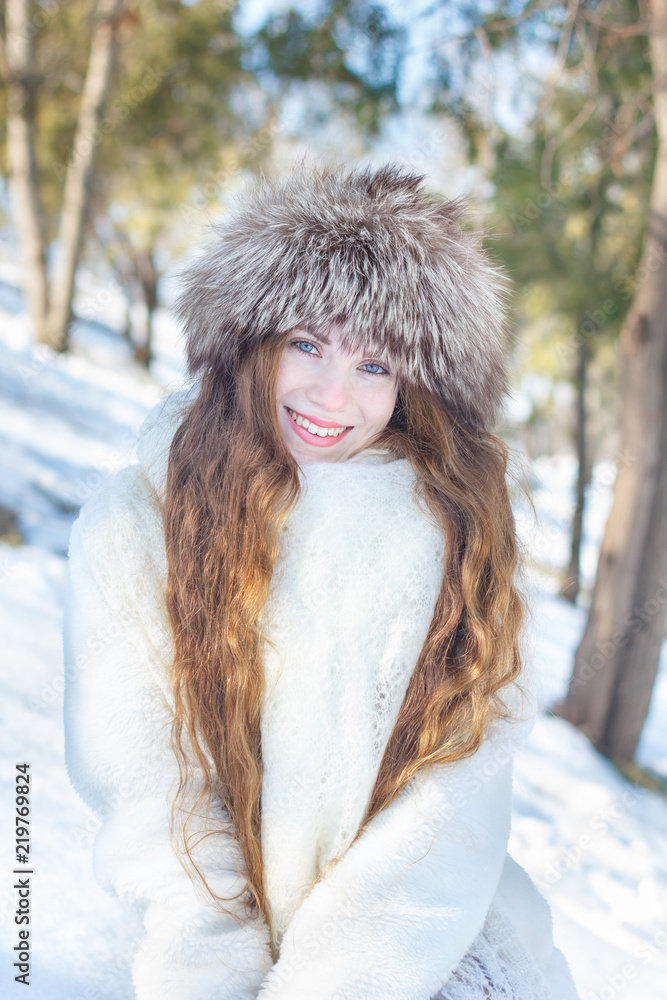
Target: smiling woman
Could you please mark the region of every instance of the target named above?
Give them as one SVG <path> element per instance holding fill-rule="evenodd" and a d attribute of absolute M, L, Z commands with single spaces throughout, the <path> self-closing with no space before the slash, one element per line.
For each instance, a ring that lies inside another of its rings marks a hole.
<path fill-rule="evenodd" d="M 342 349 L 340 328 L 333 326 L 328 333 L 326 342 L 297 329 L 291 331 L 285 343 L 278 373 L 277 396 L 280 423 L 284 431 L 287 446 L 298 462 L 317 460 L 344 461 L 372 443 L 388 423 L 396 404 L 398 384 L 388 362 L 380 363 L 359 350 L 351 351 Z"/>
<path fill-rule="evenodd" d="M 491 430 L 505 386 L 503 280 L 461 221 L 462 206 L 425 191 L 422 177 L 398 167 L 299 167 L 280 182 L 257 181 L 186 270 L 177 313 L 184 327 L 192 386 L 163 400 L 142 427 L 137 464 L 121 471 L 84 505 L 72 533 L 65 628 L 67 761 L 72 783 L 103 819 L 95 847 L 96 872 L 103 885 L 140 910 L 146 928 L 132 965 L 137 1000 L 501 1000 L 577 1000 L 567 963 L 552 942 L 549 907 L 508 853 L 513 756 L 530 729 L 530 698 L 521 649 L 524 603 L 516 585 L 518 553 L 506 479 L 507 448 Z M 101 645 L 100 633 L 120 637 Z"/>

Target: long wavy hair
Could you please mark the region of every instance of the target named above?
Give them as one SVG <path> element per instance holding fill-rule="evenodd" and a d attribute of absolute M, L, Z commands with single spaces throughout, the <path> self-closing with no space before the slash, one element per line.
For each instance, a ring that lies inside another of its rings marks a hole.
<path fill-rule="evenodd" d="M 270 337 L 202 378 L 199 394 L 173 437 L 169 457 L 164 516 L 168 572 L 166 600 L 174 642 L 174 718 L 172 736 L 181 776 L 172 814 L 172 836 L 178 810 L 185 818 L 180 824 L 182 854 L 220 905 L 230 901 L 215 894 L 192 856 L 188 822 L 218 795 L 230 819 L 219 831 L 236 836 L 244 860 L 246 915 L 263 915 L 271 927 L 263 876 L 260 799 L 262 786 L 261 711 L 264 689 L 262 650 L 261 613 L 268 596 L 283 525 L 300 496 L 298 466 L 282 437 L 276 403 L 277 372 L 285 337 Z M 508 448 L 498 436 L 463 428 L 428 391 L 401 383 L 391 420 L 375 441 L 409 460 L 417 475 L 417 489 L 447 538 L 442 581 L 435 611 L 389 742 L 359 832 L 400 793 L 421 768 L 468 758 L 478 749 L 491 720 L 506 713 L 500 691 L 522 671 L 521 641 L 526 607 L 516 583 L 518 550 L 507 482 Z M 199 792 L 194 803 L 188 797 L 196 769 Z"/>

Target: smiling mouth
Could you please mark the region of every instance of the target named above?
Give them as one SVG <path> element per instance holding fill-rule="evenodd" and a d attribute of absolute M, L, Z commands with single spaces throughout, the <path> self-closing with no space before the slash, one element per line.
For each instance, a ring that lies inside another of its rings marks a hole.
<path fill-rule="evenodd" d="M 353 427 L 341 425 L 330 427 L 325 427 L 321 426 L 288 407 L 286 407 L 287 412 L 292 420 L 305 431 L 314 437 L 325 438 L 335 438 L 340 436 Z"/>

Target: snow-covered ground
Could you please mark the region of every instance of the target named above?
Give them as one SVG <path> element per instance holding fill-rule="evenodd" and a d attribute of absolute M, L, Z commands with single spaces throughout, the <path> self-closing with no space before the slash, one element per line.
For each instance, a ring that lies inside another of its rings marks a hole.
<path fill-rule="evenodd" d="M 24 996 L 22 985 L 14 982 L 19 927 L 13 922 L 18 900 L 13 873 L 14 818 L 13 797 L 16 764 L 29 762 L 32 776 L 32 810 L 31 997 L 38 1000 L 125 1000 L 132 996 L 129 969 L 140 928 L 93 882 L 90 851 L 98 822 L 68 784 L 63 756 L 61 623 L 68 533 L 79 506 L 105 477 L 131 460 L 140 421 L 160 397 L 181 386 L 178 344 L 166 315 L 158 318 L 156 377 L 143 373 L 130 361 L 126 345 L 100 323 L 112 313 L 113 297 L 101 303 L 99 321 L 79 328 L 74 354 L 58 356 L 30 346 L 9 267 L 0 268 L 0 503 L 17 511 L 26 546 L 0 545 L 0 633 L 2 637 L 0 778 L 0 997 Z M 576 732 L 560 720 L 544 714 L 517 760 L 511 851 L 533 877 L 552 905 L 556 940 L 569 959 L 583 1000 L 664 1000 L 667 990 L 667 803 L 658 794 L 631 786 Z M 549 592 L 549 575 L 533 575 L 531 651 L 541 677 L 545 706 L 564 693 L 585 614 Z M 533 472 L 542 485 L 536 496 L 540 524 L 521 528 L 536 563 L 563 565 L 573 464 L 565 457 L 537 463 Z M 664 663 L 638 756 L 641 761 L 667 775 L 667 669 Z M 608 467 L 598 468 L 586 528 L 584 572 L 591 579 L 612 483 Z"/>

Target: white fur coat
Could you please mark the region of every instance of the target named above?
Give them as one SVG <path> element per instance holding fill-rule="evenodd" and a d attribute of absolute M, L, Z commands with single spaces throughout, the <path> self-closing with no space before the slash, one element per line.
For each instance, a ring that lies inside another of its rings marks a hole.
<path fill-rule="evenodd" d="M 412 494 L 413 474 L 407 462 L 370 449 L 346 463 L 315 462 L 303 469 L 303 493 L 288 525 L 265 614 L 272 645 L 265 646 L 266 693 L 262 718 L 262 844 L 277 960 L 273 963 L 267 922 L 220 914 L 183 869 L 169 842 L 169 796 L 178 772 L 170 743 L 171 699 L 169 670 L 172 647 L 162 599 L 167 567 L 159 502 L 164 486 L 168 446 L 188 394 L 174 394 L 156 408 L 142 430 L 138 464 L 118 472 L 84 506 L 72 532 L 65 626 L 67 766 L 72 784 L 104 821 L 94 845 L 95 873 L 103 886 L 142 911 L 145 930 L 132 967 L 137 1000 L 473 1000 L 489 996 L 514 1000 L 577 1000 L 566 961 L 553 945 L 549 908 L 524 871 L 507 855 L 513 754 L 525 739 L 531 722 L 500 723 L 472 759 L 421 775 L 352 842 L 434 609 L 440 583 L 444 538 Z M 224 897 L 242 889 L 243 860 L 234 837 L 205 839 L 199 856 L 211 887 Z M 325 864 L 340 859 L 320 877 Z"/>

